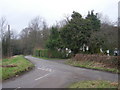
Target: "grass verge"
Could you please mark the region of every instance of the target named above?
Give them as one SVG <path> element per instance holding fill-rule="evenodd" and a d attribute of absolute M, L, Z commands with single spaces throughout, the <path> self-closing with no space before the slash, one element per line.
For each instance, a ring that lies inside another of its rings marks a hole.
<path fill-rule="evenodd" d="M 23 72 L 28 71 L 34 67 L 34 65 L 29 61 L 24 58 L 24 56 L 20 55 L 18 56 L 16 56 L 9 59 L 3 59 L 2 62 L 2 66 L 3 66 L 5 67 L 0 67 L 1 70 L 2 68 L 2 80 L 5 80 L 15 76 L 17 76 Z M 10 65 L 14 65 L 16 67 L 6 67 Z"/>
<path fill-rule="evenodd" d="M 68 60 L 64 63 L 66 64 L 78 67 L 91 69 L 98 70 L 111 72 L 116 73 L 120 73 L 120 72 L 116 66 L 116 68 L 106 67 L 104 64 L 91 61 L 77 61 L 69 59 L 70 60 Z"/>
<path fill-rule="evenodd" d="M 70 88 L 118 88 L 118 83 L 117 82 L 113 82 L 100 80 L 97 80 L 93 81 L 83 81 L 71 84 L 69 87 Z"/>

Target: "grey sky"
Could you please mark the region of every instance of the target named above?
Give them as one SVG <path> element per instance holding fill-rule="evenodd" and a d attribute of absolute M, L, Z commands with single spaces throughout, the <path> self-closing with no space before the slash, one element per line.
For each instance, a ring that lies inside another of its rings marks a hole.
<path fill-rule="evenodd" d="M 120 0 L 0 0 L 0 17 L 5 16 L 8 22 L 11 26 L 11 28 L 17 30 L 19 33 L 23 28 L 27 27 L 27 26 L 31 19 L 32 19 L 37 16 L 40 16 L 44 18 L 47 22 L 49 26 L 55 24 L 56 21 L 59 21 L 63 19 L 65 15 L 71 15 L 73 11 L 73 10 L 78 12 L 82 14 L 83 16 L 87 15 L 87 12 L 94 9 L 96 11 L 94 12 L 99 12 L 103 14 L 108 16 L 110 20 L 115 21 L 117 21 L 118 15 L 118 1 Z"/>

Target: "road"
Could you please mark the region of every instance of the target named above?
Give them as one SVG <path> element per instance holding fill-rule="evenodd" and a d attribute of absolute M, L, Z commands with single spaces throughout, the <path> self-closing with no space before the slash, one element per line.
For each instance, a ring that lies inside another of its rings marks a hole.
<path fill-rule="evenodd" d="M 35 68 L 32 70 L 24 74 L 14 78 L 4 81 L 2 85 L 3 88 L 64 88 L 71 84 L 72 83 L 77 81 L 88 80 L 105 80 L 114 81 L 118 81 L 118 76 L 119 75 L 106 72 L 99 71 L 87 69 L 80 68 L 67 65 L 60 63 L 55 62 L 51 60 L 46 60 L 37 58 L 30 56 L 25 56 L 25 58 L 26 58 L 32 62 L 34 65 L 35 63 Z"/>

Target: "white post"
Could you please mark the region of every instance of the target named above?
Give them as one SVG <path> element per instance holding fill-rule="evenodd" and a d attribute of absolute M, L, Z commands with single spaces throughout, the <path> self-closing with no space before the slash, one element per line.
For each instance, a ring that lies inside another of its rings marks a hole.
<path fill-rule="evenodd" d="M 83 44 L 83 52 L 85 52 L 85 44 Z"/>
<path fill-rule="evenodd" d="M 100 47 L 100 52 L 103 53 L 102 47 L 101 49 Z"/>
<path fill-rule="evenodd" d="M 88 45 L 86 48 L 87 52 L 89 49 Z"/>
<path fill-rule="evenodd" d="M 109 57 L 109 50 L 107 50 L 107 54 Z"/>

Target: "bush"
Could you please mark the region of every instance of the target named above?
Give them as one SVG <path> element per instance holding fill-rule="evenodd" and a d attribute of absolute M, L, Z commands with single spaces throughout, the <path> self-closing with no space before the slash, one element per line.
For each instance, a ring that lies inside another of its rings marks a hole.
<path fill-rule="evenodd" d="M 35 56 L 39 56 L 39 50 L 35 50 Z"/>

